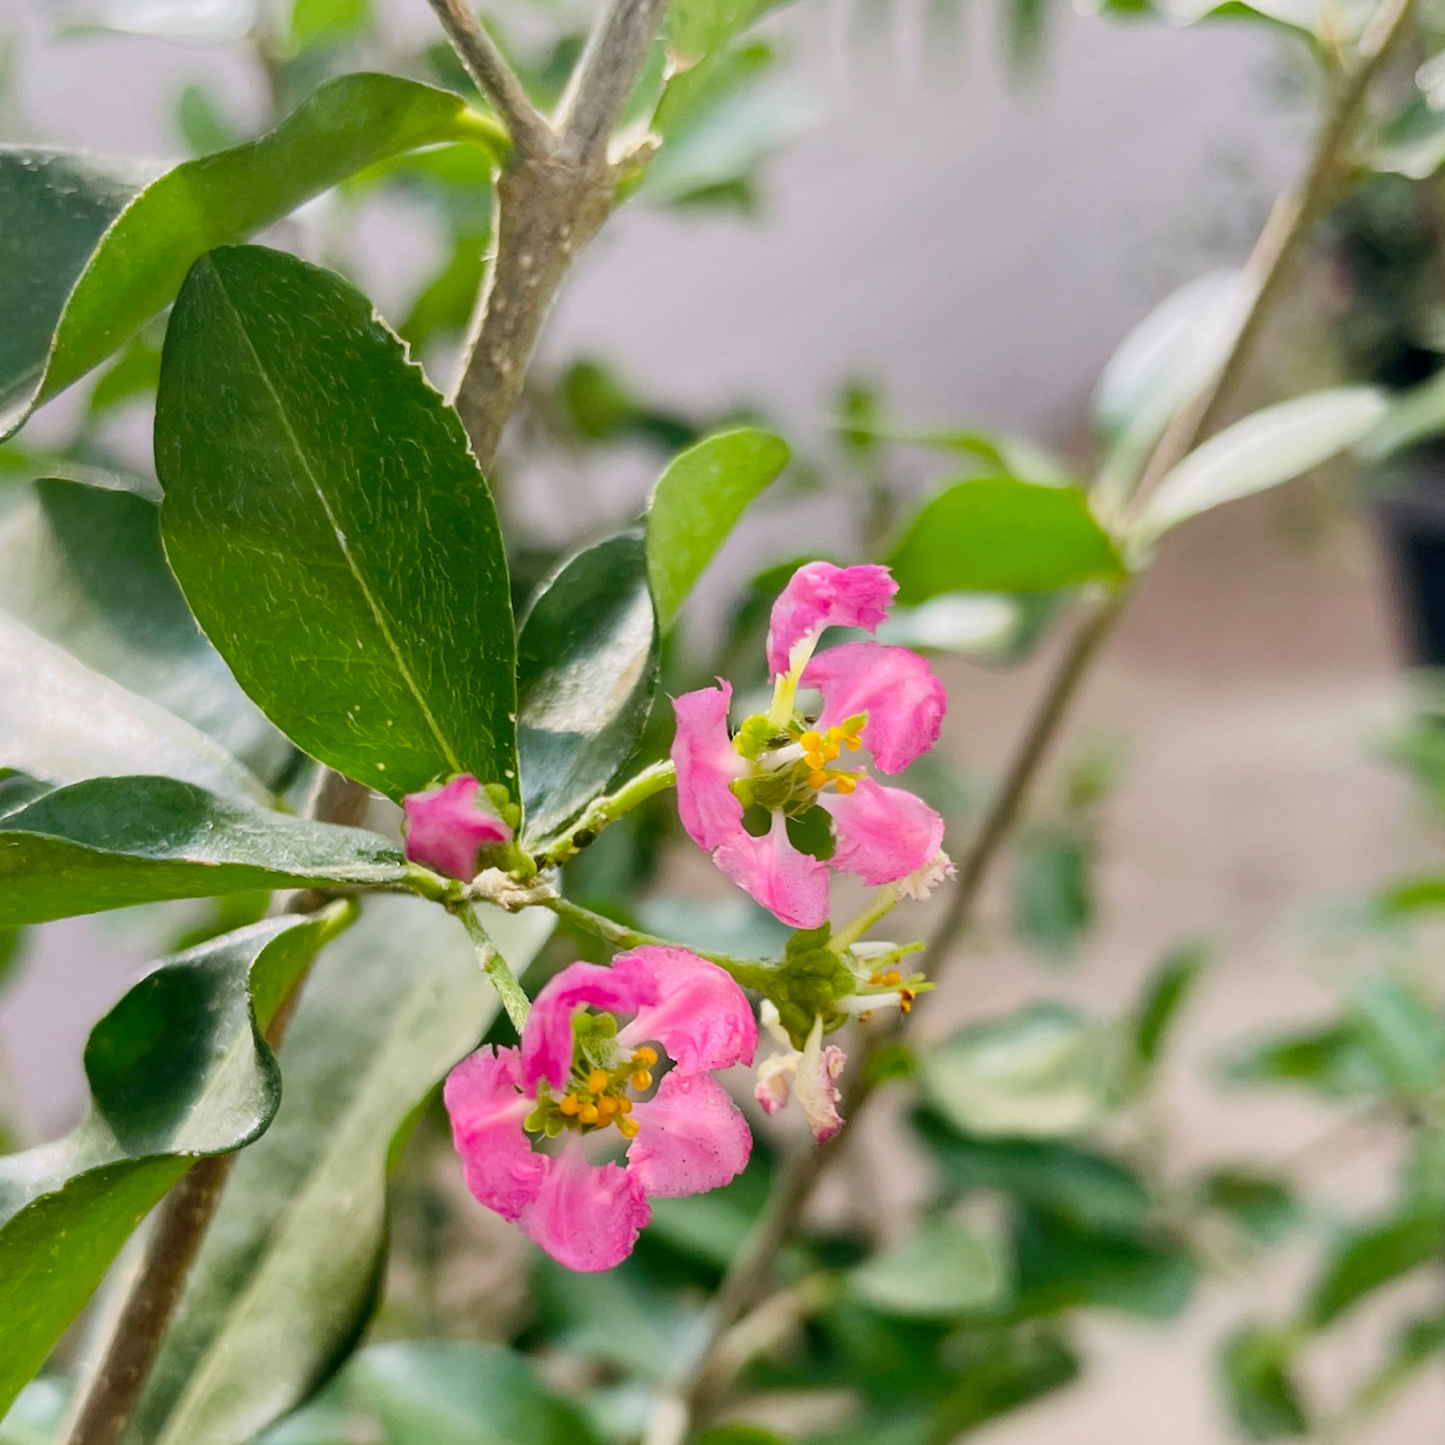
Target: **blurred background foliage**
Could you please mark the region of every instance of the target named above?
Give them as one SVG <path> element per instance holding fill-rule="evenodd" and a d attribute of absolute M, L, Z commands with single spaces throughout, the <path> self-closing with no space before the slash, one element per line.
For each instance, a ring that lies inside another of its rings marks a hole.
<path fill-rule="evenodd" d="M 1445 1024 L 1437 965 L 1445 871 L 1389 880 L 1332 911 L 1320 948 L 1347 957 L 1337 1008 L 1300 1033 L 1239 1041 L 1212 1081 L 1247 1109 L 1258 1090 L 1309 1090 L 1339 1114 L 1338 1131 L 1276 1161 L 1182 1173 L 1154 1091 L 1173 1025 L 1211 961 L 1207 945 L 1181 939 L 1123 1011 L 1094 1016 L 1056 999 L 1052 983 L 1097 923 L 1097 873 L 1111 794 L 1129 762 L 1108 741 L 1075 747 L 1011 852 L 1008 924 L 1040 966 L 1034 1000 L 1003 1014 L 988 1009 L 919 1056 L 901 1059 L 888 1162 L 917 1177 L 915 1205 L 901 1216 L 878 1199 L 870 1158 L 845 1159 L 848 1207 L 824 1211 L 785 1255 L 785 1284 L 736 1357 L 739 1423 L 709 1429 L 698 1445 L 941 1445 L 1071 1384 L 1090 1364 L 1080 1322 L 1111 1311 L 1164 1327 L 1188 1308 L 1204 1277 L 1247 1272 L 1263 1253 L 1304 1240 L 1315 1261 L 1307 1287 L 1268 1317 L 1240 1321 L 1219 1350 L 1219 1382 L 1242 1439 L 1341 1439 L 1421 1369 L 1445 1369 L 1445 1312 L 1396 1287 L 1413 1279 L 1436 1291 L 1445 1254 Z M 391 1161 L 387 1257 L 365 1339 L 308 1404 L 260 1437 L 269 1445 L 583 1445 L 639 1439 L 653 1389 L 687 1366 L 711 1292 L 764 1201 L 778 1146 L 762 1133 L 749 1170 L 724 1191 L 659 1203 L 634 1256 L 609 1275 L 574 1275 L 516 1244 L 464 1196 L 435 1094 L 399 1134 Z M 67 434 L 0 447 L 0 547 L 10 559 L 0 605 L 101 671 L 143 693 L 188 650 L 203 671 L 211 659 L 168 581 L 154 533 L 154 484 L 128 443 L 154 399 L 164 321 L 154 322 L 99 373 Z M 1445 343 L 1439 167 L 1445 159 L 1445 19 L 1427 5 L 1358 162 L 1373 173 L 1332 213 L 1315 266 L 1334 300 L 1327 335 L 1338 377 L 1415 388 L 1441 374 Z M 69 0 L 52 8 L 58 35 L 98 28 L 245 48 L 264 81 L 270 112 L 246 125 L 201 83 L 175 96 L 175 134 L 199 157 L 268 130 L 328 77 L 366 68 L 433 81 L 478 99 L 444 42 L 401 43 L 377 0 Z M 380 201 L 433 239 L 436 262 L 393 323 L 436 376 L 449 375 L 478 291 L 492 223 L 486 162 L 475 150 L 449 145 L 372 167 L 276 227 L 275 240 L 350 275 L 358 217 Z M 763 22 L 709 59 L 666 115 L 666 147 L 634 204 L 757 216 L 767 196 L 769 162 L 808 121 L 808 102 L 790 76 L 787 35 Z M 937 480 L 1003 473 L 1033 481 L 1071 479 L 1078 465 L 1021 440 L 900 419 L 868 377 L 839 377 L 829 442 L 796 458 L 768 504 L 829 489 L 830 505 L 850 508 L 864 556 L 886 555 L 907 529 L 918 456 L 930 457 Z M 689 414 L 652 399 L 604 356 L 573 356 L 534 376 L 495 479 L 502 500 L 548 457 L 580 470 L 622 445 L 664 460 L 720 425 L 771 420 L 761 408 L 722 398 L 715 410 Z M 604 833 L 566 875 L 573 898 L 628 923 L 732 952 L 776 949 L 783 931 L 743 898 L 682 903 L 673 887 L 676 811 L 660 797 Z M 1010 669 L 1044 646 L 1072 605 L 1069 592 L 939 593 L 919 574 L 886 639 Z M 1134 25 L 1222 19 L 1271 27 L 1303 97 L 1323 92 L 1370 8 L 1347 0 L 1276 0 L 1185 8 L 1109 0 L 1107 15 Z M 675 633 L 663 648 L 661 689 L 672 696 L 719 674 L 760 689 L 767 608 L 799 549 L 791 541 L 730 602 L 709 643 Z M 488 7 L 488 24 L 539 103 L 554 102 L 585 37 L 588 9 L 562 0 Z M 1398 1138 L 1393 1197 L 1366 1218 L 1340 1217 L 1309 1185 L 1318 1150 L 1348 1150 L 1361 1128 Z M 1341 1406 L 1322 1411 L 1302 1382 L 1301 1362 L 1353 1312 L 1393 1290 L 1385 1352 L 1359 1361 Z M 1445 703 L 1427 691 L 1412 721 L 1380 746 L 1417 785 L 1421 810 L 1445 828 Z M 200 910 L 148 909 L 114 923 L 159 950 L 189 946 L 258 916 L 265 900 L 243 895 Z M 1445 391 L 1417 407 L 1387 467 L 1356 469 L 1373 487 L 1429 491 L 1430 438 L 1445 424 Z M 299 797 L 305 765 L 262 720 L 232 706 L 210 719 L 268 780 Z M 76 1337 L 0 1426 L 5 1445 L 48 1442 L 64 1408 Z M 1004 0 L 1002 36 L 1020 83 L 1048 86 L 1049 0 Z M 1139 448 L 1130 428 L 1152 405 L 1127 376 L 1138 336 L 1100 384 L 1098 444 L 1107 458 Z M 931 757 L 907 778 L 961 831 L 993 780 Z M 114 628 L 123 617 L 138 656 L 121 656 L 79 603 L 47 619 L 37 601 L 58 574 L 86 580 L 92 612 Z M 557 545 L 514 526 L 509 536 L 519 606 L 560 559 Z M 562 928 L 543 948 L 528 983 L 598 946 Z M 0 933 L 0 989 L 24 962 L 25 936 Z M 636 754 L 644 762 L 666 750 L 670 718 L 658 708 Z M 8 140 L 27 138 L 0 65 L 0 123 Z M 929 34 L 957 35 L 964 6 L 927 6 Z M 650 114 L 664 82 L 660 47 L 634 108 Z M 44 548 L 57 569 L 27 585 L 19 560 Z M 6 1148 L 23 1142 L 23 1121 L 2 1116 Z M 1198 317 L 1199 289 L 1172 313 Z"/>

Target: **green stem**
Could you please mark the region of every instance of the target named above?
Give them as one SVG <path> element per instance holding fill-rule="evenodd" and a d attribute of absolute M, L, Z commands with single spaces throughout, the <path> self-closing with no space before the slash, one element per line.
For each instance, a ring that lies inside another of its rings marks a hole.
<path fill-rule="evenodd" d="M 591 842 L 596 833 L 646 800 L 676 783 L 676 769 L 670 759 L 644 768 L 615 792 L 594 800 L 558 840 L 536 857 L 538 865 L 542 867 L 566 862 Z"/>
<path fill-rule="evenodd" d="M 494 986 L 511 1022 L 520 1035 L 525 1025 L 530 1011 L 530 1000 L 485 930 L 473 907 L 465 905 L 455 910 L 475 945 L 481 966 Z"/>
<path fill-rule="evenodd" d="M 828 946 L 833 953 L 841 955 L 875 923 L 888 914 L 899 903 L 899 894 L 895 885 L 887 885 L 880 890 L 874 902 L 851 922 L 832 936 Z"/>
<path fill-rule="evenodd" d="M 765 961 L 745 959 L 691 947 L 626 927 L 560 896 L 541 903 L 571 925 L 600 939 L 615 948 L 625 950 L 646 946 L 687 947 L 688 951 L 720 966 L 741 986 L 765 993 L 776 971 L 776 965 Z"/>

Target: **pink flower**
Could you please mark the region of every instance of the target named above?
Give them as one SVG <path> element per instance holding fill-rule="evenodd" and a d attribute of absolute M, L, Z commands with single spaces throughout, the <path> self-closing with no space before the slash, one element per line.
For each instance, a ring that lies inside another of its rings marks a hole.
<path fill-rule="evenodd" d="M 746 1121 L 711 1071 L 753 1061 L 758 1032 L 746 997 L 724 970 L 678 947 L 648 946 L 618 957 L 611 968 L 576 962 L 539 991 L 517 1048 L 482 1048 L 453 1069 L 443 1092 L 468 1187 L 480 1202 L 517 1224 L 542 1248 L 569 1268 L 591 1271 L 612 1268 L 628 1255 L 650 1217 L 649 1197 L 680 1197 L 720 1187 L 746 1167 L 752 1143 Z M 591 1162 L 586 1144 L 615 1126 L 627 1148 L 625 1162 Z M 650 1098 L 633 1098 L 651 1090 L 656 1044 L 673 1063 Z M 631 1012 L 632 1021 L 616 1032 L 608 1015 Z M 533 1146 L 540 1138 L 561 1140 L 555 1154 Z M 603 1011 L 603 1017 L 578 1014 L 588 1008 Z"/>
<path fill-rule="evenodd" d="M 404 797 L 406 857 L 465 883 L 475 877 L 478 851 L 483 847 L 511 842 L 514 830 L 479 800 L 481 785 L 475 775 L 459 775 L 444 785 Z"/>
<path fill-rule="evenodd" d="M 748 720 L 736 742 L 729 737 L 727 717 L 732 691 L 726 682 L 676 698 L 675 760 L 680 816 L 687 832 L 732 880 L 791 927 L 814 928 L 828 920 L 829 866 L 793 846 L 785 821 L 819 806 L 831 816 L 835 845 L 831 867 L 855 874 L 871 887 L 896 882 L 924 868 L 939 851 L 943 834 L 942 818 L 909 791 L 881 786 L 863 772 L 833 766 L 845 753 L 867 748 L 881 772 L 896 773 L 936 744 L 947 700 L 943 686 L 923 659 L 907 649 L 868 642 L 845 644 L 814 658 L 813 649 L 827 626 L 844 625 L 875 629 L 885 616 L 896 588 L 885 567 L 842 568 L 818 561 L 799 568 L 775 604 L 768 642 L 769 665 L 776 682 L 770 714 Z M 823 708 L 815 721 L 798 716 L 793 700 L 800 685 L 822 693 Z M 744 826 L 745 804 L 757 805 L 772 815 L 767 831 L 757 836 Z"/>

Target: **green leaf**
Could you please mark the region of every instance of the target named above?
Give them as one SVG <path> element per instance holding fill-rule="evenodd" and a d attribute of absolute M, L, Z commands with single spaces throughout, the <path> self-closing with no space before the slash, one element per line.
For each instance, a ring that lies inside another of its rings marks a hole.
<path fill-rule="evenodd" d="M 1445 428 L 1445 370 L 1421 384 L 1390 396 L 1386 410 L 1377 425 L 1364 436 L 1355 449 L 1365 461 L 1382 461 L 1411 445 L 1438 436 Z"/>
<path fill-rule="evenodd" d="M 6 217 L 0 247 L 0 435 L 13 431 L 31 407 L 45 369 L 55 329 L 73 286 L 108 228 L 159 170 L 157 166 L 35 148 L 0 147 L 0 215 Z"/>
<path fill-rule="evenodd" d="M 0 520 L 0 610 L 90 668 L 204 731 L 259 776 L 273 781 L 294 757 L 290 747 L 237 686 L 225 664 L 200 632 L 170 571 L 161 546 L 158 508 L 148 499 L 124 490 L 104 489 L 68 480 L 44 479 L 34 483 L 32 495 L 11 506 Z"/>
<path fill-rule="evenodd" d="M 963 1029 L 923 1057 L 920 1074 L 925 1092 L 938 1111 L 963 1132 L 985 1136 L 1053 1137 L 1077 1132 L 1099 1121 L 1114 1098 L 1118 1061 L 1118 1044 L 1111 1033 L 1060 1004 L 1036 1003 L 1007 1016 Z"/>
<path fill-rule="evenodd" d="M 340 904 L 323 916 L 272 918 L 164 962 L 131 989 L 91 1033 L 84 1057 L 92 1104 L 86 1120 L 61 1140 L 0 1160 L 0 1316 L 5 1322 L 5 1350 L 0 1353 L 0 1414 L 7 1407 L 90 1296 L 130 1232 L 197 1157 L 234 1151 L 258 1137 L 272 1120 L 280 1099 L 280 1073 L 261 1033 L 316 951 L 348 916 Z"/>
<path fill-rule="evenodd" d="M 1019 845 L 1014 866 L 1014 911 L 1017 931 L 1043 953 L 1056 959 L 1067 959 L 1089 927 L 1094 915 L 1092 868 L 1094 850 L 1089 840 L 1069 831 L 1055 831 L 1026 837 Z"/>
<path fill-rule="evenodd" d="M 1239 271 L 1215 271 L 1195 279 L 1168 297 L 1128 334 L 1102 371 L 1093 399 L 1094 419 L 1108 450 L 1099 486 L 1110 499 L 1123 500 L 1174 415 L 1202 390 L 1222 364 L 1249 299 L 1249 287 Z"/>
<path fill-rule="evenodd" d="M 235 805 L 184 782 L 161 777 L 98 778 L 54 790 L 0 820 L 0 926 L 13 926 L 169 899 L 202 897 L 265 888 L 381 884 L 405 878 L 408 866 L 396 847 L 374 834 Z"/>
<path fill-rule="evenodd" d="M 0 150 L 0 213 L 6 217 L 6 240 L 0 246 L 0 312 L 5 335 L 0 344 L 0 436 L 14 432 L 36 404 L 67 387 L 127 341 L 151 317 L 171 301 L 191 265 L 208 250 L 251 236 L 348 176 L 382 159 L 446 140 L 468 140 L 495 149 L 498 128 L 469 109 L 458 95 L 391 76 L 354 73 L 324 84 L 289 118 L 262 139 L 175 167 L 163 175 L 120 162 L 17 148 Z"/>
<path fill-rule="evenodd" d="M 760 8 L 758 0 L 674 0 L 667 11 L 667 30 L 670 51 L 676 58 L 675 64 L 681 70 L 698 62 L 725 44 L 749 22 Z"/>
<path fill-rule="evenodd" d="M 548 1445 L 600 1445 L 599 1438 L 572 1403 L 546 1386 L 525 1357 L 504 1348 L 455 1340 L 433 1340 L 373 1346 L 358 1356 L 348 1373 L 358 1394 L 367 1401 L 383 1426 L 388 1445 Z"/>
<path fill-rule="evenodd" d="M 1300 1083 L 1316 1090 L 1326 1097 L 1343 1099 L 1364 1097 L 1385 1093 L 1388 1084 L 1375 1057 L 1352 1020 L 1307 1033 L 1281 1036 L 1253 1046 L 1225 1062 L 1224 1075 L 1232 1083 Z"/>
<path fill-rule="evenodd" d="M 1209 1173 L 1201 1183 L 1199 1197 L 1203 1206 L 1228 1216 L 1246 1234 L 1261 1244 L 1273 1244 L 1300 1222 L 1301 1210 L 1288 1189 L 1275 1180 L 1236 1170 L 1220 1170 Z"/>
<path fill-rule="evenodd" d="M 604 789 L 635 748 L 651 709 L 658 668 L 658 626 L 648 586 L 645 541 L 639 530 L 612 536 L 574 555 L 540 588 L 523 621 L 518 638 L 519 745 L 525 822 L 524 841 L 529 847 L 547 838 Z"/>
<path fill-rule="evenodd" d="M 0 767 L 0 820 L 26 806 L 37 798 L 52 790 L 52 786 L 14 768 Z"/>
<path fill-rule="evenodd" d="M 363 295 L 333 274 L 277 252 L 249 247 L 218 250 L 195 264 L 171 315 L 157 405 L 155 458 L 166 495 L 161 517 L 168 558 L 198 620 L 253 700 L 310 755 L 396 799 L 450 773 L 472 772 L 485 782 L 514 781 L 515 646 L 505 559 L 494 506 L 455 412 L 433 391 Z"/>
<path fill-rule="evenodd" d="M 1351 1009 L 1361 1043 L 1370 1052 L 1392 1092 L 1408 1096 L 1426 1093 L 1439 1084 L 1445 1072 L 1445 1024 L 1432 1002 L 1412 986 L 1390 978 L 1373 978 L 1360 983 L 1351 992 Z"/>
<path fill-rule="evenodd" d="M 1445 1314 L 1409 1319 L 1397 1332 L 1388 1356 L 1355 1393 L 1355 1407 L 1369 1410 L 1378 1409 L 1417 1374 L 1420 1368 L 1445 1350 Z"/>
<path fill-rule="evenodd" d="M 1348 1235 L 1330 1252 L 1312 1291 L 1307 1313 L 1309 1323 L 1316 1329 L 1325 1328 L 1371 1292 L 1422 1266 L 1436 1263 L 1445 1247 L 1445 1219 L 1436 1208 L 1419 1214 L 1412 1214 Z"/>
<path fill-rule="evenodd" d="M 650 499 L 647 523 L 647 572 L 661 630 L 669 631 L 689 594 L 749 504 L 780 474 L 791 456 L 785 442 L 774 434 L 751 428 L 710 435 L 672 460 L 658 481 Z"/>
<path fill-rule="evenodd" d="M 1208 510 L 1279 485 L 1309 471 L 1362 439 L 1379 423 L 1388 410 L 1384 393 L 1374 387 L 1354 386 L 1316 392 L 1255 412 L 1202 444 L 1164 478 L 1148 498 L 1134 530 L 1136 539 L 1148 543 L 1177 525 Z"/>
<path fill-rule="evenodd" d="M 1111 1308 L 1150 1319 L 1161 1320 L 1175 1317 L 1189 1301 L 1197 1276 L 1196 1266 L 1183 1247 L 1166 1236 L 1106 1234 L 1082 1230 L 1055 1215 L 1031 1210 L 1023 1212 L 1017 1238 L 1017 1313 L 1022 1318 L 1090 1306 Z"/>
<path fill-rule="evenodd" d="M 695 1445 L 789 1445 L 783 1437 L 771 1431 L 757 1427 L 744 1425 L 727 1425 L 710 1428 L 695 1438 Z"/>
<path fill-rule="evenodd" d="M 1133 1019 L 1129 1035 L 1129 1060 L 1126 1066 L 1129 1086 L 1134 1089 L 1142 1088 L 1160 1061 L 1168 1033 L 1185 1001 L 1206 965 L 1208 954 L 1201 944 L 1188 944 L 1169 953 L 1148 980 Z"/>
<path fill-rule="evenodd" d="M 1368 154 L 1369 167 L 1377 172 L 1397 173 L 1418 181 L 1430 178 L 1445 164 L 1445 113 L 1417 93 L 1401 111 L 1384 126 Z"/>
<path fill-rule="evenodd" d="M 911 1318 L 949 1318 L 999 1307 L 1009 1293 L 1008 1265 L 1000 1245 L 958 1221 L 937 1218 L 924 1224 L 917 1234 L 867 1261 L 849 1274 L 849 1286 L 861 1300 L 884 1313 Z"/>
<path fill-rule="evenodd" d="M 1118 582 L 1126 573 L 1112 542 L 1091 514 L 1086 495 L 1076 487 L 1039 486 L 1004 476 L 959 481 L 932 498 L 916 515 L 888 560 L 899 586 L 899 602 L 912 606 L 940 593 L 959 591 L 1006 592 L 1043 592 L 1092 580 Z"/>
<path fill-rule="evenodd" d="M 1301 1437 L 1309 1434 L 1310 1426 L 1297 1388 L 1290 1374 L 1293 1351 L 1292 1340 L 1280 1333 L 1251 1326 L 1236 1333 L 1225 1345 L 1221 1360 L 1228 1399 L 1234 1420 L 1247 1439 L 1264 1441 L 1286 1437 Z"/>
<path fill-rule="evenodd" d="M 925 1110 L 915 1116 L 915 1123 L 930 1146 L 948 1191 L 964 1194 L 983 1189 L 1001 1192 L 1059 1217 L 1081 1229 L 1097 1232 L 1134 1233 L 1146 1222 L 1152 1208 L 1149 1194 L 1140 1178 L 1121 1163 L 1059 1141 L 1020 1139 L 981 1139 L 958 1134 L 938 1114 Z"/>
<path fill-rule="evenodd" d="M 93 777 L 145 773 L 167 774 L 235 800 L 263 803 L 270 800 L 266 788 L 219 743 L 169 711 L 100 674 L 0 611 L 0 761 L 54 782 L 76 782 Z"/>
<path fill-rule="evenodd" d="M 416 1112 L 454 1063 L 476 1046 L 497 1009 L 496 997 L 461 926 L 440 909 L 410 898 L 368 898 L 361 922 L 317 962 L 279 1056 L 286 1083 L 281 1109 L 267 1136 L 239 1159 L 136 1417 L 134 1436 L 153 1445 L 240 1445 L 305 1398 L 353 1346 L 373 1305 L 385 1257 L 387 1173 Z M 515 971 L 520 972 L 545 940 L 553 921 L 550 914 L 504 915 L 488 911 L 484 926 Z"/>
<path fill-rule="evenodd" d="M 365 32 L 371 22 L 371 0 L 295 0 L 291 15 L 291 40 L 297 48 L 305 49 L 317 45 L 334 45 L 346 42 Z"/>

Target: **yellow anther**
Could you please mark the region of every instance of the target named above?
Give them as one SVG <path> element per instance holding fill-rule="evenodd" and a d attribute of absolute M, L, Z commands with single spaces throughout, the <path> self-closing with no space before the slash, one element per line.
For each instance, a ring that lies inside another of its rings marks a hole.
<path fill-rule="evenodd" d="M 906 1014 L 911 1011 L 916 996 L 912 989 L 905 988 L 900 990 L 900 1012 Z"/>
<path fill-rule="evenodd" d="M 901 983 L 901 974 L 898 970 L 894 969 L 886 972 L 883 980 L 886 985 L 895 986 Z"/>
<path fill-rule="evenodd" d="M 624 1115 L 631 1114 L 633 1107 L 633 1101 L 624 1095 L 616 1099 L 617 1110 L 620 1114 Z"/>
<path fill-rule="evenodd" d="M 869 976 L 868 982 L 870 986 L 883 986 L 885 979 L 885 974 L 881 972 L 876 971 Z"/>
<path fill-rule="evenodd" d="M 856 790 L 856 780 L 846 775 L 839 774 L 834 777 L 834 781 L 837 791 L 841 794 L 849 794 Z"/>
<path fill-rule="evenodd" d="M 811 752 L 804 755 L 804 762 L 810 770 L 818 770 L 824 767 L 826 761 L 821 752 Z"/>
<path fill-rule="evenodd" d="M 616 1122 L 618 1130 L 625 1138 L 630 1139 L 636 1136 L 640 1127 L 635 1120 L 621 1116 Z"/>
<path fill-rule="evenodd" d="M 807 780 L 809 786 L 814 789 L 821 789 L 828 781 L 828 774 L 820 768 L 815 768 L 808 773 Z"/>
<path fill-rule="evenodd" d="M 844 738 L 844 744 L 850 750 L 856 751 L 862 748 L 862 743 L 861 738 L 855 735 L 849 735 Z"/>
<path fill-rule="evenodd" d="M 801 734 L 798 741 L 806 753 L 816 752 L 823 741 L 822 735 L 815 730 L 809 730 Z"/>
<path fill-rule="evenodd" d="M 580 1106 L 579 1101 L 575 1094 L 569 1092 L 560 1101 L 558 1107 L 564 1115 L 572 1116 L 577 1114 Z"/>
<path fill-rule="evenodd" d="M 609 1076 L 604 1070 L 594 1068 L 587 1076 L 586 1085 L 589 1092 L 595 1094 L 601 1093 L 607 1086 L 609 1082 Z"/>
<path fill-rule="evenodd" d="M 631 1076 L 630 1082 L 635 1091 L 642 1092 L 651 1087 L 653 1080 L 652 1075 L 648 1070 L 642 1069 L 634 1072 Z"/>
<path fill-rule="evenodd" d="M 618 1099 L 613 1096 L 603 1096 L 597 1100 L 597 1109 L 600 1117 L 606 1119 L 618 1110 Z"/>
<path fill-rule="evenodd" d="M 589 1102 L 581 1105 L 577 1115 L 579 1121 L 585 1124 L 594 1124 L 598 1122 L 599 1112 L 597 1105 Z"/>
<path fill-rule="evenodd" d="M 644 1045 L 634 1050 L 632 1060 L 638 1067 L 649 1068 L 657 1062 L 658 1056 L 656 1051 L 649 1046 Z"/>

